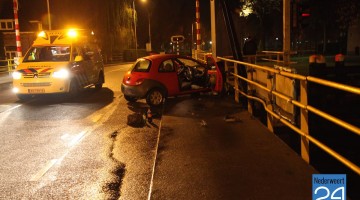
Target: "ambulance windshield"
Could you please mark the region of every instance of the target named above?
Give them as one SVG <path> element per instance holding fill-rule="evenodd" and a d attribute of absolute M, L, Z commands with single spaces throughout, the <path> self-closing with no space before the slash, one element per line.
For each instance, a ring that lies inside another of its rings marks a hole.
<path fill-rule="evenodd" d="M 69 61 L 70 59 L 70 46 L 33 46 L 27 53 L 24 58 L 23 62 L 60 62 Z"/>

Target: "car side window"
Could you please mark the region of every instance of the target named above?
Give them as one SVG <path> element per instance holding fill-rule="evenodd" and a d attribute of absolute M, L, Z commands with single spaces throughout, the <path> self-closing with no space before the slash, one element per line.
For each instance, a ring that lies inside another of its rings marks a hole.
<path fill-rule="evenodd" d="M 172 60 L 166 60 L 162 62 L 159 66 L 159 72 L 174 72 L 175 69 L 174 64 Z"/>

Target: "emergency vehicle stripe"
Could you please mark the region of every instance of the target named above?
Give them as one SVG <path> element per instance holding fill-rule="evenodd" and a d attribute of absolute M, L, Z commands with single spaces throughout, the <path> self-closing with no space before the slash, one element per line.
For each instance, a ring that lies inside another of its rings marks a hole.
<path fill-rule="evenodd" d="M 52 69 L 53 68 L 48 68 L 40 70 L 38 70 L 42 68 L 28 68 L 26 69 L 19 70 L 20 73 L 26 73 L 24 74 L 33 73 L 44 73 Z"/>
<path fill-rule="evenodd" d="M 24 69 L 24 71 L 26 74 L 29 73 L 36 73 L 37 71 L 36 70 L 32 68 L 27 68 L 29 69 Z"/>

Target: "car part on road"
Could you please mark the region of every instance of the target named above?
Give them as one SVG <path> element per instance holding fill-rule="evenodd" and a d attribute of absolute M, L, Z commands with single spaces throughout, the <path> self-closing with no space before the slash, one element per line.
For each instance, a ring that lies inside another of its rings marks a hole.
<path fill-rule="evenodd" d="M 137 100 L 137 98 L 126 95 L 124 95 L 124 97 L 127 101 L 132 102 L 136 102 Z"/>

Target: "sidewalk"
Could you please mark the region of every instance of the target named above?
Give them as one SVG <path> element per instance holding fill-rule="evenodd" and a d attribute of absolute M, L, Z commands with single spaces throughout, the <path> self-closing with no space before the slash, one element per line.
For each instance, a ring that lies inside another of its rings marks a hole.
<path fill-rule="evenodd" d="M 154 176 L 154 183 L 152 193 L 152 199 L 256 199 L 311 199 L 312 174 L 318 172 L 304 162 L 301 158 L 257 120 L 252 117 L 229 97 L 223 97 L 201 96 L 200 98 L 168 99 L 162 121 L 159 149 Z"/>

